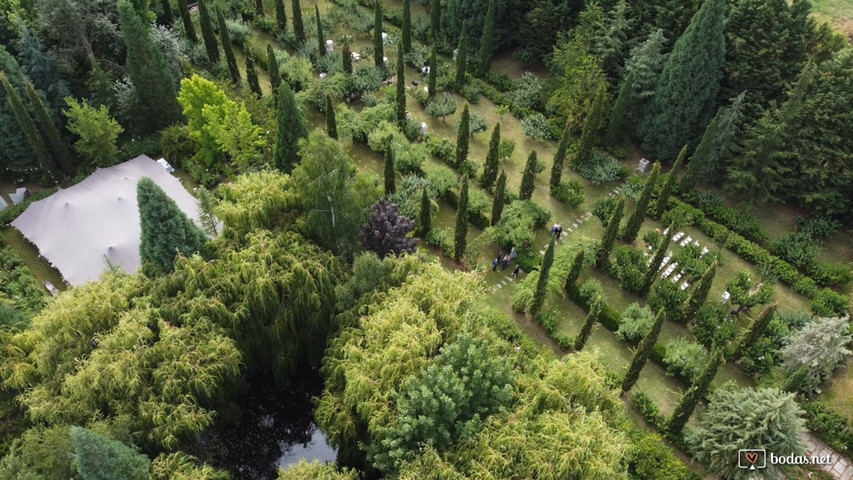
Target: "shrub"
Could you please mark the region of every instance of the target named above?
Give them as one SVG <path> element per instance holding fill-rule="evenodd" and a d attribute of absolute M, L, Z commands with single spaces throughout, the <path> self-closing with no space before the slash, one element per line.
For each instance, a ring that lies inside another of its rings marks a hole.
<path fill-rule="evenodd" d="M 667 368 L 667 372 L 685 380 L 687 383 L 691 383 L 698 376 L 709 361 L 709 356 L 707 350 L 701 344 L 687 340 L 683 337 L 680 337 L 675 340 L 670 342 L 666 346 L 666 352 L 663 361 Z"/>
<path fill-rule="evenodd" d="M 770 244 L 770 252 L 776 255 L 798 268 L 803 269 L 808 269 L 812 267 L 817 257 L 823 251 L 820 243 L 807 234 L 802 232 L 795 232 L 778 239 Z"/>
<path fill-rule="evenodd" d="M 656 229 L 649 229 L 644 233 L 642 238 L 644 243 L 651 246 L 656 249 L 660 244 L 662 237 L 661 233 Z"/>
<path fill-rule="evenodd" d="M 521 79 L 516 82 L 513 89 L 506 96 L 515 104 L 521 107 L 534 110 L 541 108 L 541 98 L 544 91 L 544 86 L 539 76 L 530 72 L 524 72 Z"/>
<path fill-rule="evenodd" d="M 702 218 L 704 213 L 686 204 L 681 204 L 667 210 L 662 216 L 661 222 L 666 225 L 672 225 L 676 228 L 692 225 Z"/>
<path fill-rule="evenodd" d="M 428 103 L 425 109 L 426 113 L 434 117 L 440 117 L 443 121 L 446 116 L 454 114 L 457 109 L 457 104 L 455 98 L 452 94 L 446 92 L 442 92 L 435 95 Z"/>
<path fill-rule="evenodd" d="M 624 245 L 617 248 L 615 252 L 615 261 L 610 266 L 614 270 L 622 288 L 635 292 L 641 289 L 647 269 L 647 260 L 643 253 L 629 245 Z"/>
<path fill-rule="evenodd" d="M 536 319 L 538 324 L 543 327 L 547 335 L 555 341 L 561 349 L 566 350 L 572 345 L 573 341 L 567 334 L 557 329 L 557 315 L 554 311 L 537 315 Z"/>
<path fill-rule="evenodd" d="M 459 186 L 459 180 L 455 173 L 449 168 L 439 165 L 431 165 L 427 170 L 426 176 L 432 188 L 431 194 L 434 193 L 434 198 L 446 198 L 447 192 Z"/>
<path fill-rule="evenodd" d="M 525 245 L 535 239 L 534 229 L 545 225 L 550 219 L 552 213 L 529 200 L 515 201 L 504 208 L 496 229 L 495 234 L 497 243 L 507 249 L 513 246 Z"/>
<path fill-rule="evenodd" d="M 808 219 L 797 217 L 796 222 L 796 229 L 814 239 L 821 240 L 828 238 L 839 230 L 841 226 L 841 223 L 831 218 L 823 217 Z"/>
<path fill-rule="evenodd" d="M 394 105 L 388 104 L 382 104 L 365 108 L 356 116 L 351 127 L 353 139 L 362 143 L 368 143 L 369 139 L 369 134 L 379 129 L 379 126 L 384 122 L 393 123 L 395 116 L 395 109 Z"/>
<path fill-rule="evenodd" d="M 373 150 L 377 152 L 384 152 L 392 143 L 397 142 L 408 145 L 408 142 L 395 124 L 387 120 L 383 120 L 373 129 L 368 132 L 368 146 Z"/>
<path fill-rule="evenodd" d="M 843 452 L 848 450 L 853 449 L 853 434 L 847 417 L 831 409 L 827 404 L 820 402 L 809 402 L 805 404 L 805 412 L 806 426 L 808 430 L 816 435 L 829 446 L 837 451 Z"/>
<path fill-rule="evenodd" d="M 745 351 L 740 361 L 741 368 L 747 374 L 755 377 L 768 373 L 774 364 L 776 348 L 768 338 L 763 337 Z"/>
<path fill-rule="evenodd" d="M 689 467 L 677 457 L 669 447 L 658 436 L 638 431 L 633 436 L 627 458 L 627 463 L 629 478 L 637 480 L 699 480 L 701 476 L 691 471 Z M 641 407 L 635 401 L 636 396 L 631 400 L 639 411 Z M 637 402 L 647 403 L 652 401 L 648 398 Z M 652 410 L 647 407 L 643 406 L 651 414 Z M 645 395 L 639 392 L 637 395 Z"/>
<path fill-rule="evenodd" d="M 634 200 L 638 199 L 645 185 L 646 179 L 638 175 L 634 175 L 629 178 L 628 182 L 622 189 L 621 193 L 625 196 Z"/>
<path fill-rule="evenodd" d="M 629 174 L 628 169 L 617 161 L 597 151 L 592 154 L 590 161 L 580 167 L 578 171 L 581 176 L 596 185 L 600 185 L 604 183 L 625 179 Z"/>
<path fill-rule="evenodd" d="M 638 392 L 631 399 L 632 404 L 639 412 L 648 423 L 658 429 L 663 429 L 667 419 L 661 413 L 659 408 L 649 396 L 642 392 Z"/>
<path fill-rule="evenodd" d="M 579 287 L 578 294 L 580 298 L 584 303 L 584 307 L 591 304 L 598 296 L 601 296 L 603 302 L 605 299 L 603 286 L 599 280 L 592 278 L 587 280 Z"/>
<path fill-rule="evenodd" d="M 618 202 L 618 198 L 614 197 L 599 197 L 593 204 L 592 212 L 601 222 L 603 227 L 606 227 L 609 220 Z"/>
<path fill-rule="evenodd" d="M 442 160 L 449 165 L 455 165 L 455 145 L 445 138 L 431 135 L 427 135 L 427 147 L 432 155 Z"/>
<path fill-rule="evenodd" d="M 486 228 L 489 224 L 488 213 L 490 213 L 491 207 L 491 200 L 486 194 L 481 191 L 476 189 L 469 190 L 468 209 L 468 217 L 470 222 L 479 228 Z"/>
<path fill-rule="evenodd" d="M 681 318 L 681 310 L 684 303 L 688 296 L 688 291 L 680 289 L 679 285 L 670 281 L 659 281 L 654 284 L 648 303 L 654 312 L 663 309 L 667 318 L 672 320 Z"/>
<path fill-rule="evenodd" d="M 618 330 L 616 333 L 619 337 L 633 344 L 637 344 L 649 331 L 654 321 L 654 315 L 648 306 L 640 306 L 638 303 L 634 302 L 625 309 L 622 313 Z"/>
<path fill-rule="evenodd" d="M 353 89 L 355 93 L 362 96 L 367 93 L 378 90 L 382 86 L 383 73 L 374 65 L 365 62 L 361 62 L 354 67 L 353 74 Z"/>
<path fill-rule="evenodd" d="M 576 180 L 570 180 L 568 181 L 562 181 L 554 188 L 552 193 L 554 198 L 572 208 L 575 208 L 581 205 L 585 199 L 581 183 Z"/>
<path fill-rule="evenodd" d="M 714 301 L 713 303 L 707 303 L 699 309 L 693 319 L 693 325 L 691 332 L 701 344 L 710 349 L 715 345 L 727 345 L 736 337 L 736 327 L 734 321 L 728 314 L 728 309 L 723 305 Z"/>
<path fill-rule="evenodd" d="M 500 159 L 505 159 L 511 157 L 514 151 L 516 146 L 516 142 L 511 139 L 501 139 L 498 150 L 498 155 Z"/>
<path fill-rule="evenodd" d="M 521 127 L 524 134 L 529 138 L 546 140 L 553 139 L 553 132 L 549 121 L 543 114 L 536 112 L 524 118 L 521 122 Z"/>
<path fill-rule="evenodd" d="M 842 316 L 849 312 L 850 308 L 850 303 L 848 297 L 837 293 L 827 287 L 817 293 L 811 303 L 811 310 L 815 315 L 825 317 L 835 317 Z"/>
<path fill-rule="evenodd" d="M 242 46 L 246 37 L 251 31 L 249 26 L 239 21 L 228 19 L 226 19 L 226 26 L 230 37 L 231 43 L 237 46 Z"/>
<path fill-rule="evenodd" d="M 809 270 L 809 273 L 815 281 L 823 285 L 836 286 L 844 286 L 850 282 L 853 275 L 850 264 L 827 263 L 815 262 Z"/>

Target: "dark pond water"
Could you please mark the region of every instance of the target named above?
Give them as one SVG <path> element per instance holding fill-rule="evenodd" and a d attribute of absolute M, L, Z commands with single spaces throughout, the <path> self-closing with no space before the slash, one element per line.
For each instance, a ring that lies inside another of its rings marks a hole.
<path fill-rule="evenodd" d="M 270 382 L 254 380 L 251 389 L 239 398 L 239 406 L 242 412 L 239 423 L 235 425 L 218 425 L 206 432 L 195 446 L 193 454 L 210 464 L 230 472 L 235 480 L 275 480 L 278 468 L 297 463 L 303 458 L 309 461 L 331 462 L 336 460 L 336 451 L 326 443 L 326 437 L 313 422 L 313 407 L 311 399 L 321 393 L 323 385 L 319 374 L 315 372 L 306 372 L 285 388 L 277 388 Z"/>

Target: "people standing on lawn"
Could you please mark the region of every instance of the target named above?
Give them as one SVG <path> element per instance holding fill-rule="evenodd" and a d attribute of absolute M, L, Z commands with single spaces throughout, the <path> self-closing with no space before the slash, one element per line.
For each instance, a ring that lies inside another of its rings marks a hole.
<path fill-rule="evenodd" d="M 516 264 L 514 268 L 511 276 L 517 278 L 518 275 L 520 271 L 520 265 L 518 264 Z"/>
<path fill-rule="evenodd" d="M 502 262 L 502 270 L 505 270 L 508 266 L 510 262 L 510 258 L 509 254 L 508 254 L 504 256 Z"/>
<path fill-rule="evenodd" d="M 518 254 L 516 248 L 513 246 L 511 249 L 510 255 L 510 259 L 513 260 L 517 257 Z"/>
<path fill-rule="evenodd" d="M 496 272 L 499 262 L 497 258 L 493 260 L 493 272 Z"/>

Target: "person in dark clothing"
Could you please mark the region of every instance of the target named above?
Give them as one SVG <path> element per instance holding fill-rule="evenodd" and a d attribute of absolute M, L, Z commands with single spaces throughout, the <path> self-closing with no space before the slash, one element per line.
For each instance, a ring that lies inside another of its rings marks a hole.
<path fill-rule="evenodd" d="M 502 270 L 504 270 L 508 267 L 510 260 L 510 258 L 508 254 L 504 256 L 502 262 Z"/>
<path fill-rule="evenodd" d="M 497 259 L 494 259 L 493 262 L 493 271 L 497 272 L 497 268 L 499 263 Z"/>
<path fill-rule="evenodd" d="M 517 277 L 520 271 L 520 265 L 518 264 L 516 264 L 513 270 L 512 275 L 513 277 Z"/>

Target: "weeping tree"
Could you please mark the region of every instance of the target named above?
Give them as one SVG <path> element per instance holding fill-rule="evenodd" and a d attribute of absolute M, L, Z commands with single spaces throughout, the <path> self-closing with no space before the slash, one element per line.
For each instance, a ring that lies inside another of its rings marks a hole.
<path fill-rule="evenodd" d="M 262 97 L 262 91 L 260 86 L 255 64 L 253 51 L 246 45 L 244 49 L 246 60 L 246 72 L 247 82 L 250 88 L 250 90 L 260 98 Z"/>
<path fill-rule="evenodd" d="M 708 363 L 687 391 L 682 395 L 674 409 L 672 414 L 668 420 L 665 428 L 670 435 L 676 435 L 680 434 L 698 404 L 708 391 L 710 385 L 723 361 L 723 352 L 721 348 L 715 348 Z"/>
<path fill-rule="evenodd" d="M 205 234 L 177 205 L 151 178 L 143 177 L 137 184 L 137 197 L 141 226 L 140 256 L 143 266 L 150 265 L 159 271 L 170 272 L 174 269 L 174 262 L 177 255 L 188 256 L 201 251 L 207 239 Z"/>
<path fill-rule="evenodd" d="M 621 388 L 622 393 L 629 392 L 639 378 L 640 373 L 648 360 L 656 343 L 661 330 L 665 316 L 664 311 L 660 310 L 657 314 L 650 330 L 643 339 L 635 352 L 623 381 Z"/>
<path fill-rule="evenodd" d="M 716 270 L 717 264 L 715 260 L 706 270 L 698 283 L 686 301 L 683 310 L 683 321 L 686 322 L 691 320 L 699 309 L 706 301 L 712 285 Z"/>
<path fill-rule="evenodd" d="M 337 125 L 333 102 L 331 96 L 327 94 L 326 98 L 325 115 L 326 116 L 327 132 L 328 136 L 334 139 L 338 139 Z"/>
<path fill-rule="evenodd" d="M 537 155 L 535 150 L 530 153 L 523 172 L 523 175 L 520 186 L 519 195 L 520 200 L 527 200 L 531 198 L 535 188 L 535 177 L 538 164 Z"/>
<path fill-rule="evenodd" d="M 640 196 L 635 204 L 634 210 L 632 214 L 629 218 L 622 236 L 623 241 L 627 243 L 633 243 L 645 219 L 646 214 L 657 180 L 661 168 L 659 162 L 655 162 L 649 176 L 646 181 Z"/>
<path fill-rule="evenodd" d="M 611 215 L 608 221 L 607 226 L 603 234 L 601 243 L 597 251 L 595 265 L 597 268 L 602 269 L 609 265 L 609 256 L 616 238 L 624 209 L 624 198 L 620 197 L 617 202 Z"/>
<path fill-rule="evenodd" d="M 464 255 L 467 248 L 468 216 L 468 209 L 469 183 L 467 175 L 464 177 L 457 208 L 454 237 L 454 258 L 458 263 Z"/>
<path fill-rule="evenodd" d="M 595 301 L 592 305 L 590 309 L 583 325 L 574 343 L 574 349 L 578 351 L 582 350 L 591 333 L 594 326 L 598 319 L 601 309 L 602 299 L 601 295 L 598 295 Z"/>
<path fill-rule="evenodd" d="M 292 19 L 293 23 L 294 33 L 298 41 L 302 43 L 306 42 L 306 38 L 302 15 L 300 0 L 292 0 Z"/>
<path fill-rule="evenodd" d="M 419 224 L 418 226 L 420 234 L 425 236 L 431 231 L 431 202 L 427 188 L 422 188 L 422 196 L 419 213 Z"/>
<path fill-rule="evenodd" d="M 734 360 L 740 359 L 746 351 L 758 341 L 765 333 L 775 313 L 776 305 L 768 305 L 743 333 L 732 358 Z"/>
<path fill-rule="evenodd" d="M 485 161 L 483 173 L 481 177 L 481 185 L 488 190 L 493 186 L 498 174 L 499 164 L 500 130 L 500 123 L 497 123 L 494 129 L 490 140 L 489 147 Z"/>
<path fill-rule="evenodd" d="M 430 61 L 428 77 L 428 98 L 431 99 L 434 97 L 437 92 L 437 83 L 438 63 L 435 42 L 431 47 L 430 57 Z"/>
<path fill-rule="evenodd" d="M 484 22 L 483 33 L 480 42 L 480 55 L 478 65 L 478 71 L 481 76 L 485 76 L 489 72 L 494 48 L 495 7 L 494 0 L 490 0 Z"/>
<path fill-rule="evenodd" d="M 198 38 L 195 29 L 189 10 L 187 0 L 178 0 L 178 7 L 185 33 L 192 44 L 198 43 Z"/>
<path fill-rule="evenodd" d="M 573 260 L 572 264 L 564 282 L 564 289 L 567 293 L 572 287 L 574 287 L 578 279 L 583 268 L 584 258 L 585 256 L 584 249 L 579 249 Z"/>
<path fill-rule="evenodd" d="M 456 88 L 459 92 L 466 83 L 467 53 L 468 44 L 466 29 L 466 21 L 463 21 L 461 34 L 456 57 L 457 66 L 455 80 L 456 80 Z"/>
<path fill-rule="evenodd" d="M 402 46 L 403 54 L 407 54 L 411 52 L 411 15 L 410 0 L 403 0 L 402 36 Z"/>
<path fill-rule="evenodd" d="M 382 35 L 383 31 L 383 19 L 381 11 L 381 2 L 377 1 L 375 2 L 374 23 L 374 60 L 375 66 L 381 70 L 384 70 L 384 44 Z"/>
<path fill-rule="evenodd" d="M 202 36 L 208 58 L 211 64 L 215 64 L 219 62 L 220 58 L 219 48 L 216 37 L 207 3 L 203 0 L 198 0 L 199 21 L 201 26 Z"/>
<path fill-rule="evenodd" d="M 268 68 L 270 79 L 270 86 L 273 97 L 275 98 L 279 89 L 281 82 L 281 78 L 279 70 L 279 66 L 272 44 L 267 44 Z"/>
<path fill-rule="evenodd" d="M 556 151 L 553 160 L 549 184 L 552 194 L 554 193 L 554 189 L 560 185 L 563 166 L 570 140 L 570 122 L 567 121 L 563 131 Z"/>
<path fill-rule="evenodd" d="M 688 146 L 684 145 L 678 156 L 676 161 L 668 174 L 660 192 L 656 206 L 656 214 L 660 216 L 666 211 L 669 198 L 672 192 L 673 187 L 677 178 L 678 171 L 686 155 Z"/>
<path fill-rule="evenodd" d="M 553 264 L 555 252 L 554 253 L 556 236 L 552 235 L 539 270 L 539 274 L 530 310 L 531 318 L 535 319 L 541 311 L 547 296 L 549 275 L 550 275 L 550 270 Z"/>
<path fill-rule="evenodd" d="M 396 192 L 396 179 L 393 152 L 390 143 L 385 145 L 384 160 L 384 179 L 385 195 L 390 196 Z"/>
<path fill-rule="evenodd" d="M 284 2 L 284 0 L 275 0 L 276 19 L 276 23 L 277 27 L 281 33 L 287 32 L 287 20 Z"/>
<path fill-rule="evenodd" d="M 463 108 L 463 109 L 457 129 L 456 154 L 455 164 L 457 168 L 463 165 L 467 161 L 468 157 L 470 132 L 470 116 L 469 107 L 467 101 Z"/>
<path fill-rule="evenodd" d="M 661 267 L 661 264 L 665 256 L 670 243 L 675 233 L 675 226 L 671 225 L 655 253 L 644 277 L 642 285 L 639 291 L 639 295 L 644 298 L 647 296 Z"/>
<path fill-rule="evenodd" d="M 222 45 L 231 79 L 235 86 L 239 86 L 241 82 L 241 77 L 234 52 L 224 15 L 223 14 L 221 9 L 218 4 L 215 8 L 220 30 L 220 38 Z"/>
<path fill-rule="evenodd" d="M 407 111 L 405 87 L 405 76 L 404 53 L 403 51 L 398 51 L 397 60 L 397 72 L 396 95 L 396 112 L 397 122 L 400 127 L 404 126 L 407 120 Z"/>
<path fill-rule="evenodd" d="M 504 198 L 506 187 L 506 180 L 507 180 L 505 172 L 502 169 L 497 181 L 494 193 L 491 215 L 491 226 L 495 226 L 500 220 L 504 204 Z"/>

